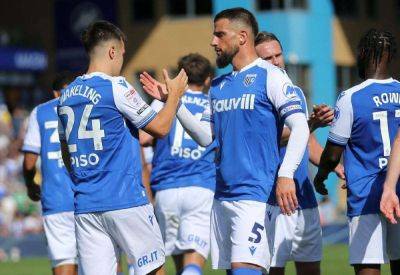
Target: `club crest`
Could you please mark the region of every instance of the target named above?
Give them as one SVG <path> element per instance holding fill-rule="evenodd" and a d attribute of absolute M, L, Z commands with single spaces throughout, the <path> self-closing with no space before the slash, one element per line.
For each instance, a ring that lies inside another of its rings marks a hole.
<path fill-rule="evenodd" d="M 255 80 L 257 76 L 257 74 L 247 74 L 244 79 L 243 84 L 247 87 L 254 83 Z"/>

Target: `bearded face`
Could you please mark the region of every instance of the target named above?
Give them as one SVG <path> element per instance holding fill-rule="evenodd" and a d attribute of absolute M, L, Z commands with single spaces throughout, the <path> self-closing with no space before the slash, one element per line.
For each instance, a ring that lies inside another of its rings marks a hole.
<path fill-rule="evenodd" d="M 217 52 L 216 63 L 218 67 L 219 68 L 223 68 L 231 64 L 233 59 L 238 52 L 239 51 L 239 47 L 238 46 L 234 46 L 232 49 L 224 51 L 221 50 L 219 56 Z"/>
<path fill-rule="evenodd" d="M 214 29 L 213 38 L 211 42 L 211 45 L 214 49 L 217 55 L 216 63 L 219 68 L 223 68 L 230 64 L 235 56 L 239 51 L 239 40 L 237 28 L 235 28 L 235 24 L 231 22 L 227 19 L 220 19 L 214 23 Z"/>

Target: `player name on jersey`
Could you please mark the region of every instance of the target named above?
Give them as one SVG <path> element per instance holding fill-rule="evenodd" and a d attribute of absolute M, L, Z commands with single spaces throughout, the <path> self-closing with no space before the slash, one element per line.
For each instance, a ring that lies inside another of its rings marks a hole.
<path fill-rule="evenodd" d="M 392 92 L 388 93 L 383 93 L 379 95 L 375 96 L 372 97 L 373 100 L 376 106 L 378 107 L 384 104 L 390 104 L 395 103 L 400 104 L 400 93 L 396 92 Z"/>
<path fill-rule="evenodd" d="M 209 104 L 208 98 L 201 98 L 191 95 L 185 95 L 181 98 L 181 102 L 185 104 L 194 104 L 201 107 L 206 108 Z"/>
<path fill-rule="evenodd" d="M 94 105 L 98 104 L 101 98 L 101 95 L 94 89 L 90 87 L 83 85 L 76 85 L 66 89 L 62 94 L 60 98 L 60 103 L 63 104 L 65 100 L 73 96 L 82 96 L 88 98 Z"/>

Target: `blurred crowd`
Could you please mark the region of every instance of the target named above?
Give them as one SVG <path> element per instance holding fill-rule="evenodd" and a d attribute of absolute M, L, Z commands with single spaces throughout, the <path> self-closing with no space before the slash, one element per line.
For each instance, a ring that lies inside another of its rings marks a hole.
<path fill-rule="evenodd" d="M 38 233 L 43 231 L 43 228 L 40 215 L 40 203 L 36 203 L 29 200 L 27 196 L 22 171 L 22 166 L 23 156 L 20 150 L 23 141 L 26 123 L 27 123 L 28 111 L 21 107 L 15 107 L 10 110 L 5 104 L 0 102 L 0 237 L 14 237 L 18 238 L 30 233 Z"/>

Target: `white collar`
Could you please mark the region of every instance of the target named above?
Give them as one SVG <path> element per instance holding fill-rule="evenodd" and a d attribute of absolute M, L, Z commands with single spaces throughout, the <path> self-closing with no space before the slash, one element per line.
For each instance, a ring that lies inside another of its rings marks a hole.
<path fill-rule="evenodd" d="M 384 79 L 368 79 L 364 82 L 371 83 L 378 83 L 382 84 L 389 83 L 393 82 L 394 80 L 391 76 L 390 78 Z"/>
<path fill-rule="evenodd" d="M 105 79 L 112 79 L 113 77 L 102 72 L 93 72 L 89 74 L 85 74 L 80 77 L 83 79 L 87 79 L 97 76 L 101 77 Z"/>
<path fill-rule="evenodd" d="M 252 67 L 256 65 L 263 59 L 260 58 L 255 59 L 253 62 L 252 62 L 244 67 L 238 71 L 232 71 L 232 74 L 237 75 L 237 74 L 247 70 Z"/>

